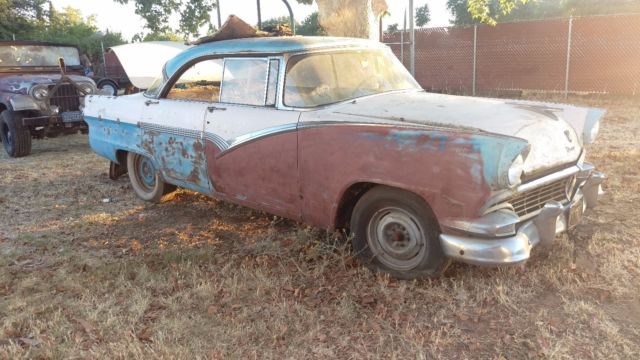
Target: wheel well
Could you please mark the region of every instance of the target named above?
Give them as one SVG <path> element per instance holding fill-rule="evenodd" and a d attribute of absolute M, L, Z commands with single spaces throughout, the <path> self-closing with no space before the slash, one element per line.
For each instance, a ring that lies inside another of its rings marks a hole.
<path fill-rule="evenodd" d="M 336 215 L 335 224 L 335 228 L 339 229 L 343 228 L 345 229 L 349 228 L 352 213 L 358 200 L 370 189 L 379 184 L 364 182 L 359 182 L 351 185 L 344 193 L 340 201 Z"/>
<path fill-rule="evenodd" d="M 119 165 L 127 167 L 127 158 L 128 152 L 124 150 L 117 150 L 116 153 L 116 158 Z"/>

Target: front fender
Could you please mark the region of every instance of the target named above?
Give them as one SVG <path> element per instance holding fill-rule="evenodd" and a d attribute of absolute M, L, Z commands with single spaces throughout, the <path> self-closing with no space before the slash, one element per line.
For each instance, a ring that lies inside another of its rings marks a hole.
<path fill-rule="evenodd" d="M 495 190 L 506 187 L 506 173 L 513 160 L 520 154 L 525 154 L 529 148 L 528 142 L 517 138 L 451 129 L 413 128 L 375 124 L 348 124 L 342 123 L 338 126 L 313 124 L 307 128 L 304 123 L 299 126 L 299 159 L 301 191 L 304 199 L 303 212 L 306 221 L 325 227 L 332 227 L 344 191 L 353 184 L 362 182 L 387 185 L 413 192 L 427 201 L 438 218 L 454 216 L 463 217 L 476 217 L 487 200 Z"/>
<path fill-rule="evenodd" d="M 11 94 L 6 97 L 6 103 L 8 104 L 8 108 L 14 111 L 24 111 L 29 110 L 42 111 L 41 104 L 28 95 L 18 94 Z"/>

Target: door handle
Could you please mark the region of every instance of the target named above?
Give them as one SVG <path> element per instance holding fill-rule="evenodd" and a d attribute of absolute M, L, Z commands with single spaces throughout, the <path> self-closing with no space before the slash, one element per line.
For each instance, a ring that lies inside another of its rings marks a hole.
<path fill-rule="evenodd" d="M 159 101 L 151 100 L 146 100 L 145 103 L 146 106 L 148 106 L 152 104 L 159 104 Z"/>
<path fill-rule="evenodd" d="M 211 113 L 215 111 L 226 111 L 226 108 L 213 106 L 209 106 L 208 108 L 207 106 L 207 110 Z"/>

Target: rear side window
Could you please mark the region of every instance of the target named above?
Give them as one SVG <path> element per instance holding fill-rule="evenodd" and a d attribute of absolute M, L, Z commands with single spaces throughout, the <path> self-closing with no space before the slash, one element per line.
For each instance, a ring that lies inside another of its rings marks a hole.
<path fill-rule="evenodd" d="M 218 102 L 220 95 L 220 83 L 222 78 L 223 62 L 221 59 L 214 59 L 201 61 L 193 65 L 182 74 L 167 94 L 167 99 L 172 99 L 213 102 Z"/>
<path fill-rule="evenodd" d="M 225 59 L 220 102 L 227 103 L 260 106 L 270 105 L 275 105 L 278 65 L 278 60 L 247 58 L 235 58 L 231 59 Z"/>

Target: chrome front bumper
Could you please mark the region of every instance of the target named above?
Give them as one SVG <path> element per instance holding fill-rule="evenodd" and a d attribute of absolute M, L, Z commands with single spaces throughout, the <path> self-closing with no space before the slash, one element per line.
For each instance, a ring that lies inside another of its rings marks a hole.
<path fill-rule="evenodd" d="M 512 224 L 515 213 L 507 211 L 502 211 L 490 214 L 484 217 L 465 224 L 466 232 L 444 230 L 440 237 L 442 248 L 445 254 L 454 260 L 477 265 L 494 266 L 518 264 L 529 259 L 532 249 L 537 246 L 548 247 L 553 243 L 556 236 L 577 225 L 585 209 L 595 207 L 599 197 L 602 193 L 601 185 L 605 177 L 602 173 L 595 171 L 589 171 L 588 176 L 574 194 L 571 201 L 565 204 L 555 201 L 548 202 L 536 216 L 520 224 Z M 505 224 L 513 226 L 509 236 L 500 236 L 504 229 L 510 229 Z M 486 236 L 487 233 L 493 233 L 497 236 Z M 478 230 L 482 230 L 485 234 L 480 235 Z"/>

